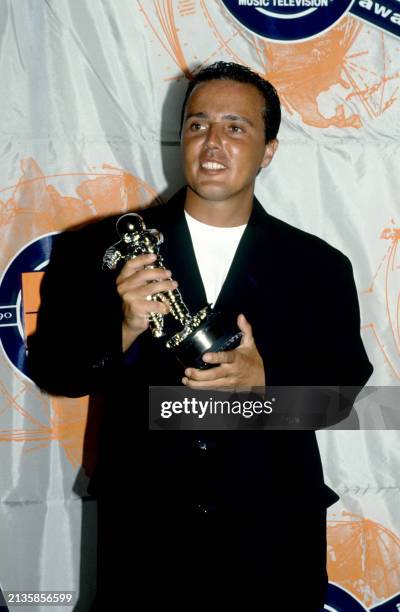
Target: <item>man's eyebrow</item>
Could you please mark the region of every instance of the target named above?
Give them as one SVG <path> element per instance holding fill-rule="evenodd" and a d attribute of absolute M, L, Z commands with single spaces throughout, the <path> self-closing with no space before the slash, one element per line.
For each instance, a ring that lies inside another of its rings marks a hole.
<path fill-rule="evenodd" d="M 187 115 L 185 121 L 189 120 L 191 118 L 203 118 L 207 119 L 208 118 L 208 114 L 204 112 L 198 112 L 196 113 L 191 113 Z"/>
<path fill-rule="evenodd" d="M 233 121 L 241 121 L 247 124 L 254 128 L 253 122 L 248 118 L 244 116 L 235 114 L 227 114 L 220 117 L 224 120 Z M 206 119 L 210 118 L 208 114 L 204 112 L 197 112 L 195 113 L 191 113 L 186 116 L 186 121 L 192 118 Z"/>
<path fill-rule="evenodd" d="M 222 117 L 222 119 L 232 121 L 241 121 L 253 127 L 254 127 L 254 125 L 252 121 L 248 118 L 244 116 L 235 114 L 227 114 Z"/>

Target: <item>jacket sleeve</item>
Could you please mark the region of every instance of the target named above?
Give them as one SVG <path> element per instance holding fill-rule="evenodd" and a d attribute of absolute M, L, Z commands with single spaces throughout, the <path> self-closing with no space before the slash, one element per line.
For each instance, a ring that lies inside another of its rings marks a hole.
<path fill-rule="evenodd" d="M 302 282 L 297 281 L 295 294 L 300 296 L 293 303 L 294 321 L 288 341 L 280 343 L 287 348 L 277 360 L 275 370 L 268 365 L 274 360 L 267 355 L 264 360 L 270 396 L 273 388 L 276 397 L 275 412 L 279 413 L 278 405 L 282 410 L 283 424 L 296 428 L 316 429 L 334 426 L 349 417 L 358 394 L 371 376 L 373 369 L 368 359 L 360 334 L 360 312 L 351 263 L 342 253 L 330 247 L 309 252 L 309 258 L 301 261 L 308 273 L 298 275 Z"/>
<path fill-rule="evenodd" d="M 315 384 L 327 387 L 316 392 L 316 396 L 323 396 L 322 404 L 325 408 L 315 415 L 317 427 L 331 427 L 342 422 L 349 417 L 358 394 L 371 376 L 373 368 L 368 359 L 360 334 L 360 312 L 357 293 L 351 264 L 347 257 L 336 251 L 327 258 L 319 275 L 319 286 L 315 295 L 319 296 L 318 303 L 317 325 L 319 330 L 318 349 L 314 356 Z M 358 429 L 358 420 L 355 411 L 350 426 Z"/>
<path fill-rule="evenodd" d="M 329 284 L 328 292 L 329 300 L 328 317 L 334 317 L 331 334 L 332 354 L 334 355 L 337 372 L 335 376 L 338 385 L 338 389 L 336 405 L 339 410 L 333 412 L 326 426 L 332 426 L 341 422 L 350 415 L 355 401 L 359 393 L 370 377 L 373 371 L 372 363 L 370 363 L 363 344 L 360 331 L 360 312 L 356 286 L 354 280 L 352 267 L 348 258 L 342 255 L 342 271 L 340 277 L 340 284 L 334 281 Z M 353 427 L 359 423 L 355 412 L 352 419 Z M 330 325 L 329 318 L 326 324 Z"/>
<path fill-rule="evenodd" d="M 55 395 L 77 397 L 102 390 L 116 374 L 122 362 L 122 308 L 115 286 L 115 274 L 103 271 L 101 267 L 104 250 L 112 243 L 113 235 L 104 231 L 105 223 L 101 222 L 77 231 L 67 231 L 56 238 L 51 257 L 41 285 L 41 303 L 38 315 L 36 332 L 28 339 L 28 365 L 32 379 L 44 390 Z"/>
<path fill-rule="evenodd" d="M 368 359 L 360 334 L 360 312 L 357 293 L 351 264 L 347 257 L 341 254 L 336 265 L 331 267 L 327 266 L 324 276 L 325 292 L 325 305 L 321 305 L 321 310 L 324 314 L 323 326 L 326 330 L 326 349 L 327 362 L 332 372 L 333 383 L 342 386 L 353 386 L 361 388 L 368 381 L 374 369 Z"/>

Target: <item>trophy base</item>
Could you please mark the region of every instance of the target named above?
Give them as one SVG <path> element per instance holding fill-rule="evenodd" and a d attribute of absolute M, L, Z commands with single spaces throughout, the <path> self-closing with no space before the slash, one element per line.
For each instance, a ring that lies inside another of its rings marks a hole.
<path fill-rule="evenodd" d="M 216 366 L 204 362 L 201 357 L 207 352 L 215 352 L 235 349 L 240 343 L 242 333 L 232 325 L 227 325 L 226 316 L 218 312 L 211 312 L 206 319 L 177 346 L 171 347 L 172 352 L 184 368 L 192 367 L 204 370 Z"/>

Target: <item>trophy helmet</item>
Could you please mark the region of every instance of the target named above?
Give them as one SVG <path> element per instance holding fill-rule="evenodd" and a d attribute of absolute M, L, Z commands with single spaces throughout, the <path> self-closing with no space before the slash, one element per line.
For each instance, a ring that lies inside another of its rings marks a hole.
<path fill-rule="evenodd" d="M 121 239 L 127 242 L 131 242 L 136 236 L 144 231 L 146 227 L 141 216 L 135 213 L 127 213 L 119 218 L 116 224 L 116 228 L 117 232 Z"/>

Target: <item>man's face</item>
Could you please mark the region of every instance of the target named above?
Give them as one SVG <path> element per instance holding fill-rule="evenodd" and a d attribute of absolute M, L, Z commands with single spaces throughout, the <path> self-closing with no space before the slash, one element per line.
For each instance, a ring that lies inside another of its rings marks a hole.
<path fill-rule="evenodd" d="M 214 80 L 197 85 L 187 102 L 182 132 L 183 167 L 188 185 L 198 196 L 208 201 L 227 201 L 237 196 L 252 196 L 255 178 L 260 168 L 269 165 L 277 145 L 277 141 L 265 143 L 265 129 L 263 116 L 264 98 L 257 88 L 251 84 L 222 80 Z"/>

